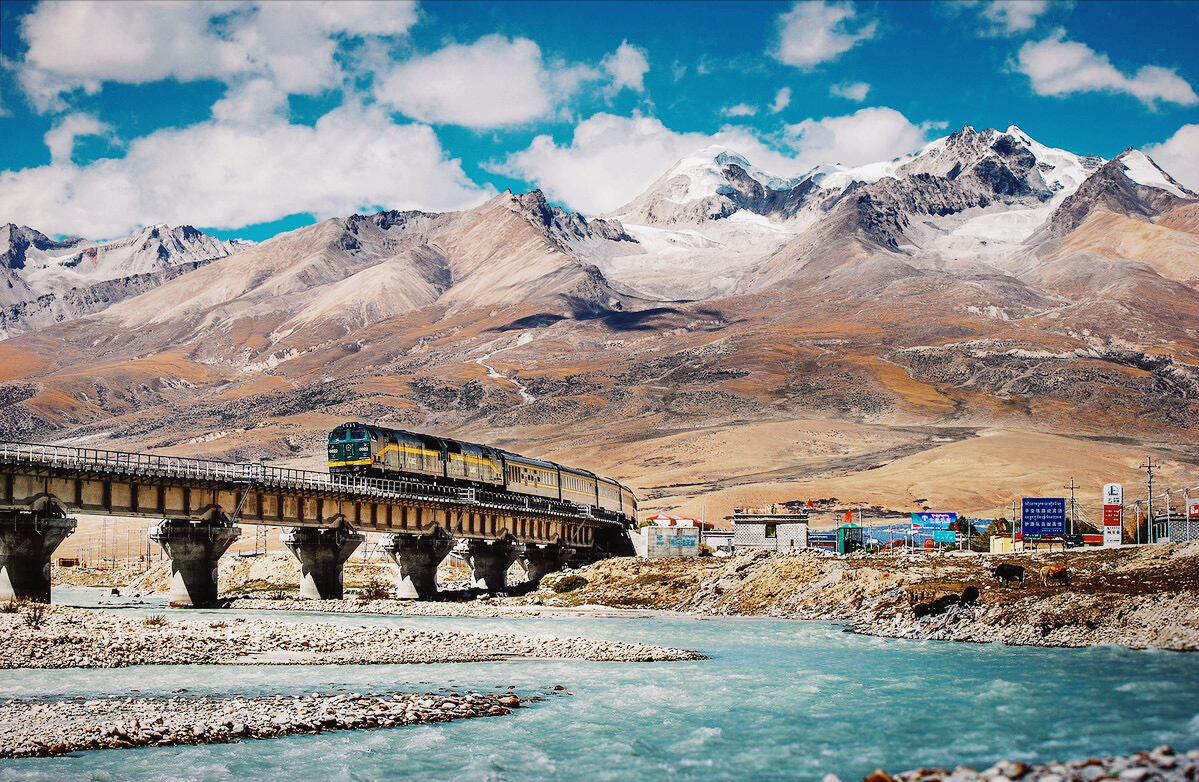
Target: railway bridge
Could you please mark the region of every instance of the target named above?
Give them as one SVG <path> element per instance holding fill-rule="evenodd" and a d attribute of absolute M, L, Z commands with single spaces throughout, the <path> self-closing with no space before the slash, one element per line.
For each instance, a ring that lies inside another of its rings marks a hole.
<path fill-rule="evenodd" d="M 490 591 L 503 590 L 509 565 L 522 558 L 532 581 L 560 568 L 569 558 L 594 559 L 625 551 L 627 531 L 620 516 L 598 517 L 588 505 L 419 481 L 377 479 L 239 463 L 38 444 L 0 443 L 0 599 L 27 598 L 49 602 L 51 591 L 51 555 L 77 525 L 70 512 L 158 519 L 150 534 L 171 560 L 171 605 L 204 606 L 217 603 L 218 559 L 240 535 L 240 523 L 283 527 L 282 541 L 301 562 L 300 595 L 320 600 L 342 597 L 342 566 L 370 531 L 382 533 L 380 546 L 399 567 L 397 594 L 403 598 L 428 599 L 436 596 L 435 569 L 459 540 L 475 586 Z"/>

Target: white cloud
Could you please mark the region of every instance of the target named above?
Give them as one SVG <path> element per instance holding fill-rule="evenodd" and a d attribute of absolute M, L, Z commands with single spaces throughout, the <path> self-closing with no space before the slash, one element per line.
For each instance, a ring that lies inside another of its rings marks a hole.
<path fill-rule="evenodd" d="M 848 51 L 859 42 L 873 38 L 877 29 L 877 21 L 854 24 L 857 14 L 851 3 L 798 0 L 793 7 L 779 17 L 779 41 L 771 54 L 781 62 L 803 69 L 811 69 L 823 62 L 831 60 Z"/>
<path fill-rule="evenodd" d="M 53 163 L 70 163 L 74 148 L 75 139 L 80 136 L 92 136 L 105 135 L 111 131 L 111 127 L 89 114 L 77 112 L 67 115 L 55 123 L 51 130 L 45 134 L 44 139 Z"/>
<path fill-rule="evenodd" d="M 827 117 L 819 120 L 809 119 L 787 127 L 787 131 L 797 152 L 796 161 L 802 161 L 807 169 L 822 163 L 856 166 L 889 160 L 915 151 L 924 145 L 927 132 L 933 125 L 913 125 L 901 112 L 885 107 L 867 107 L 847 116 Z"/>
<path fill-rule="evenodd" d="M 229 89 L 225 96 L 214 104 L 212 108 L 213 119 L 231 123 L 264 124 L 269 123 L 284 115 L 288 104 L 286 94 L 270 81 L 265 79 L 255 79 L 246 83 Z"/>
<path fill-rule="evenodd" d="M 782 87 L 776 94 L 775 100 L 770 107 L 770 113 L 776 114 L 784 110 L 791 103 L 791 89 L 788 87 Z"/>
<path fill-rule="evenodd" d="M 1073 93 L 1098 91 L 1124 93 L 1134 96 L 1147 106 L 1154 107 L 1159 100 L 1189 106 L 1199 103 L 1199 97 L 1188 82 L 1171 69 L 1150 65 L 1142 66 L 1132 78 L 1119 71 L 1110 61 L 1107 55 L 1093 51 L 1085 44 L 1064 39 L 1065 31 L 1060 29 L 1044 41 L 1025 43 L 1019 51 L 1014 68 L 1031 79 L 1033 89 L 1037 94 L 1059 96 Z"/>
<path fill-rule="evenodd" d="M 545 63 L 540 47 L 530 39 L 488 35 L 471 44 L 450 44 L 435 52 L 397 64 L 377 81 L 374 94 L 378 101 L 411 118 L 434 124 L 450 124 L 479 129 L 515 126 L 558 115 L 568 101 L 590 82 L 606 82 L 602 90 L 609 98 L 623 89 L 644 91 L 643 76 L 650 70 L 645 51 L 624 41 L 616 51 L 604 57 L 599 67 L 561 62 Z"/>
<path fill-rule="evenodd" d="M 1159 166 L 1187 188 L 1195 192 L 1199 192 L 1199 124 L 1188 124 L 1183 126 L 1169 139 L 1159 144 L 1149 144 L 1141 150 L 1153 159 Z"/>
<path fill-rule="evenodd" d="M 449 45 L 429 55 L 412 59 L 396 66 L 376 86 L 376 99 L 410 117 L 425 122 L 480 128 L 490 128 L 522 124 L 549 115 L 554 106 L 550 75 L 543 65 L 541 50 L 535 42 L 521 38 L 510 40 L 498 35 L 489 35 L 470 45 Z"/>
<path fill-rule="evenodd" d="M 603 69 L 611 75 L 612 79 L 611 90 L 612 94 L 626 88 L 639 92 L 644 92 L 644 76 L 650 68 L 646 51 L 639 47 L 629 44 L 626 39 L 615 52 L 604 57 L 601 64 Z"/>
<path fill-rule="evenodd" d="M 863 82 L 847 83 L 835 84 L 830 87 L 830 94 L 858 102 L 861 102 L 865 100 L 871 88 L 869 84 Z"/>
<path fill-rule="evenodd" d="M 992 0 L 982 5 L 981 16 L 990 23 L 990 28 L 982 32 L 991 35 L 1011 35 L 1033 29 L 1039 17 L 1049 10 L 1050 6 L 1049 0 Z"/>
<path fill-rule="evenodd" d="M 752 117 L 756 115 L 758 110 L 755 106 L 743 103 L 724 108 L 722 111 L 723 114 L 730 117 Z"/>
<path fill-rule="evenodd" d="M 17 65 L 21 85 L 35 107 L 42 111 L 65 109 L 62 93 L 78 89 L 95 94 L 104 82 L 142 84 L 170 78 L 186 81 L 213 79 L 229 82 L 252 76 L 267 76 L 291 93 L 311 93 L 337 84 L 342 76 L 334 57 L 338 35 L 403 35 L 417 20 L 415 2 L 160 2 L 116 0 L 94 1 L 79 0 L 67 3 L 40 3 L 22 20 L 21 35 L 29 48 L 23 61 Z"/>
<path fill-rule="evenodd" d="M 796 176 L 824 162 L 857 165 L 889 159 L 915 151 L 924 145 L 927 126 L 915 126 L 898 112 L 888 108 L 865 108 L 850 116 L 808 120 L 792 126 L 783 142 L 792 146 L 791 154 L 782 153 L 745 127 L 728 126 L 713 134 L 673 131 L 657 119 L 643 116 L 621 117 L 601 112 L 576 125 L 571 143 L 559 145 L 548 135 L 537 136 L 527 149 L 512 154 L 491 169 L 533 182 L 553 200 L 590 215 L 608 213 L 631 201 L 684 156 L 712 145 L 722 145 L 741 154 L 757 167 L 779 176 Z"/>
<path fill-rule="evenodd" d="M 416 124 L 395 124 L 382 110 L 349 105 L 327 113 L 313 127 L 289 124 L 278 118 L 264 125 L 216 120 L 181 129 L 164 129 L 132 142 L 123 158 L 103 159 L 82 167 L 61 160 L 42 167 L 0 173 L 0 213 L 10 220 L 48 233 L 107 238 L 123 235 L 140 226 L 159 222 L 233 228 L 278 219 L 289 214 L 310 212 L 320 219 L 374 208 L 453 210 L 476 204 L 493 193 L 470 182 L 457 160 L 448 160 L 431 128 Z"/>

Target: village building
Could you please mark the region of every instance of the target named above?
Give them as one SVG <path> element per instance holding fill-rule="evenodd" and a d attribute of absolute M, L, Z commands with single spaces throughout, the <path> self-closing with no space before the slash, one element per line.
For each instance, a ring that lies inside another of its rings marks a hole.
<path fill-rule="evenodd" d="M 648 559 L 682 557 L 699 557 L 701 531 L 705 523 L 689 518 L 659 514 L 645 519 L 647 523 L 639 529 L 640 535 L 634 539 L 638 555 Z"/>
<path fill-rule="evenodd" d="M 772 505 L 764 508 L 734 508 L 734 525 L 733 548 L 736 553 L 765 550 L 788 553 L 795 553 L 808 548 L 809 513 L 805 510 L 793 511 L 777 505 Z"/>

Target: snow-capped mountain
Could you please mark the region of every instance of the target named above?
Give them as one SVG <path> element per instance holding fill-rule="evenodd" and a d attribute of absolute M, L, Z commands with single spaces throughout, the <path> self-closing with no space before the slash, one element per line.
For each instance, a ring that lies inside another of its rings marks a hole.
<path fill-rule="evenodd" d="M 9 224 L 0 229 L 0 273 L 5 276 L 7 284 L 0 293 L 0 335 L 7 336 L 35 327 L 94 312 L 113 303 L 148 290 L 177 275 L 216 259 L 225 257 L 245 249 L 250 243 L 217 239 L 188 226 L 174 227 L 159 225 L 143 228 L 126 237 L 108 242 L 91 241 L 78 238 L 56 241 L 31 228 Z"/>
<path fill-rule="evenodd" d="M 977 130 L 968 126 L 905 157 L 854 168 L 823 165 L 797 178 L 778 177 L 757 168 L 743 156 L 722 147 L 711 147 L 683 158 L 641 195 L 613 213 L 640 245 L 638 254 L 596 261 L 606 275 L 662 299 L 701 298 L 760 290 L 790 276 L 812 253 L 828 255 L 829 243 L 861 242 L 905 257 L 912 267 L 948 269 L 980 265 L 1005 274 L 1027 267 L 1028 242 L 1078 190 L 1111 191 L 1117 179 L 1139 189 L 1159 192 L 1162 207 L 1192 196 L 1142 154 L 1120 156 L 1129 163 L 1095 181 L 1107 162 L 1095 155 L 1080 155 L 1040 144 L 1018 128 Z"/>

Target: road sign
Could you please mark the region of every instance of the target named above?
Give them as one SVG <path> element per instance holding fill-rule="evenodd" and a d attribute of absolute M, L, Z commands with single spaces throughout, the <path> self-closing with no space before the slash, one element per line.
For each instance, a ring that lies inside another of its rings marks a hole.
<path fill-rule="evenodd" d="M 1066 523 L 1066 498 L 1050 498 L 1022 497 L 1021 510 L 1022 530 L 1024 535 L 1064 535 Z"/>

